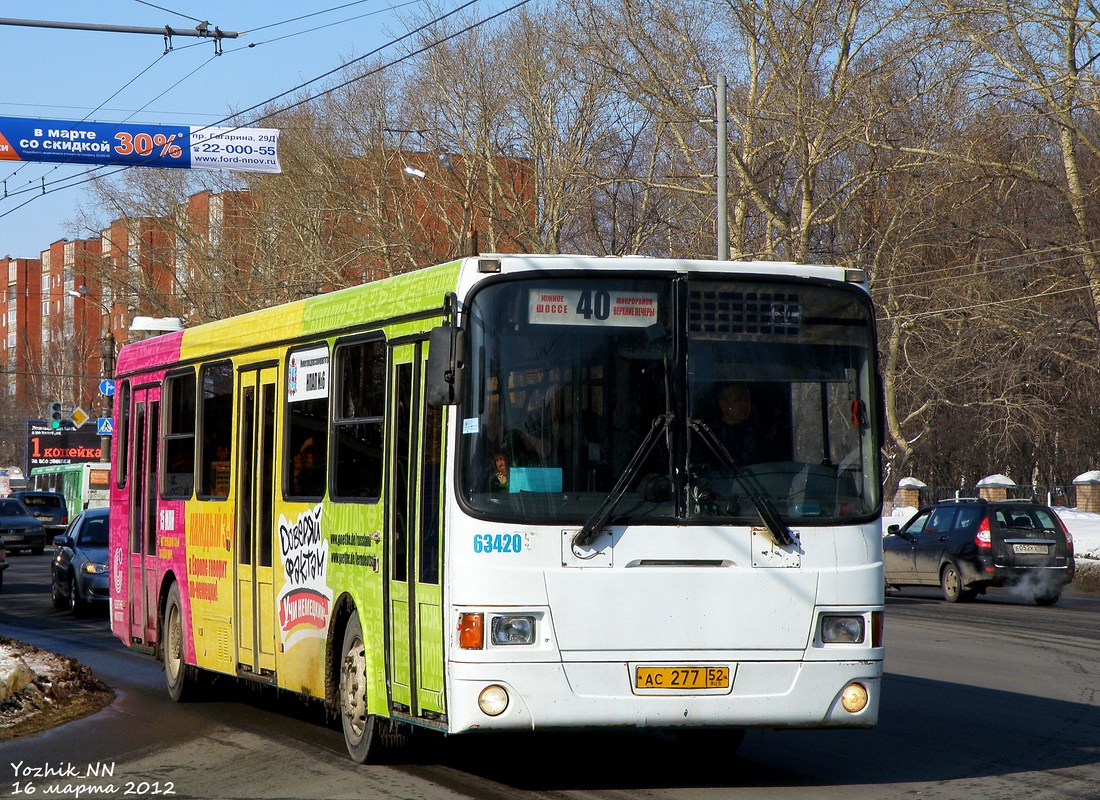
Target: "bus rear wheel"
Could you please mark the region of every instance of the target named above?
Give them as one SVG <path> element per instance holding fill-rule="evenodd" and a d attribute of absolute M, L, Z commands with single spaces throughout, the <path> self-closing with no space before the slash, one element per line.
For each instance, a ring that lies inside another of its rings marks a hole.
<path fill-rule="evenodd" d="M 162 632 L 162 651 L 167 687 L 171 698 L 177 702 L 182 702 L 191 698 L 195 692 L 195 681 L 190 669 L 184 661 L 182 609 L 178 584 L 173 583 L 169 591 L 164 614 L 164 626 Z"/>
<path fill-rule="evenodd" d="M 357 614 L 353 612 L 346 625 L 341 646 L 339 682 L 339 709 L 346 747 L 352 759 L 357 763 L 366 763 L 377 748 L 375 741 L 378 724 L 376 717 L 368 713 L 366 687 L 366 656 L 361 627 Z"/>

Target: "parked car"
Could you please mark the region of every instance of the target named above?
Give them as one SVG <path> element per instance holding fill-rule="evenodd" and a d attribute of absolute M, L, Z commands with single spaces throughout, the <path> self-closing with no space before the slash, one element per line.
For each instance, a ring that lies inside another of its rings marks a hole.
<path fill-rule="evenodd" d="M 28 550 L 35 554 L 40 554 L 44 551 L 46 539 L 45 528 L 20 501 L 9 497 L 0 499 L 0 538 L 3 542 L 8 553 L 20 550 Z"/>
<path fill-rule="evenodd" d="M 108 547 L 108 528 L 109 510 L 105 508 L 86 509 L 76 517 L 65 532 L 54 539 L 55 554 L 51 567 L 51 597 L 54 608 L 68 608 L 74 613 L 80 613 L 95 605 L 106 604 L 109 598 Z"/>
<path fill-rule="evenodd" d="M 944 500 L 919 510 L 904 526 L 890 525 L 882 542 L 887 589 L 911 585 L 939 585 L 947 602 L 968 601 L 991 586 L 1014 586 L 1041 605 L 1056 604 L 1065 585 L 1073 579 L 1075 566 L 1072 535 L 1058 515 L 1050 507 L 1027 500 L 990 501 L 978 498 Z"/>
<path fill-rule="evenodd" d="M 13 492 L 9 496 L 21 502 L 30 511 L 32 515 L 42 523 L 46 530 L 47 541 L 51 541 L 55 536 L 64 532 L 69 523 L 67 505 L 64 495 L 59 492 L 35 490 L 22 490 Z"/>

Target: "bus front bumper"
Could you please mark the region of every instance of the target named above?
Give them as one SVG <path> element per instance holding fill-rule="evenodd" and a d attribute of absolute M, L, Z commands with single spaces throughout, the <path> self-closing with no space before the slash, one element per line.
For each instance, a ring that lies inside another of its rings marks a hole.
<path fill-rule="evenodd" d="M 667 728 L 685 727 L 866 728 L 877 724 L 882 671 L 882 659 L 856 661 L 766 661 L 710 662 L 730 666 L 730 686 L 716 689 L 641 689 L 636 687 L 638 662 L 451 663 L 448 708 L 450 733 L 478 730 L 543 730 L 610 727 Z M 858 710 L 845 710 L 845 704 Z"/>

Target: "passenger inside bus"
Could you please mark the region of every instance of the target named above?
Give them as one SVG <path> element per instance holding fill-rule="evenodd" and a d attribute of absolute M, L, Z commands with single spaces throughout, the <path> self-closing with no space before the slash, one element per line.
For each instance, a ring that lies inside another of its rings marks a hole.
<path fill-rule="evenodd" d="M 207 466 L 208 473 L 206 479 L 204 488 L 206 493 L 215 496 L 225 496 L 229 494 L 230 471 L 230 446 L 228 433 L 220 428 L 212 437 L 212 457 Z"/>
<path fill-rule="evenodd" d="M 506 457 L 501 452 L 495 452 L 492 457 L 492 465 L 490 469 L 489 486 L 491 492 L 509 492 L 509 469 Z"/>
<path fill-rule="evenodd" d="M 294 473 L 292 479 L 292 487 L 294 495 L 310 497 L 323 495 L 324 490 L 324 475 L 323 468 L 317 458 L 317 450 L 313 436 L 303 442 L 294 460 Z"/>
<path fill-rule="evenodd" d="M 713 409 L 706 420 L 716 437 L 728 451 L 736 466 L 789 460 L 791 456 L 789 407 L 790 403 L 788 391 L 784 386 L 760 383 L 731 382 L 718 385 Z M 704 456 L 704 460 L 711 461 L 711 456 Z"/>
<path fill-rule="evenodd" d="M 759 462 L 761 453 L 759 424 L 752 420 L 752 395 L 748 385 L 741 383 L 726 384 L 719 392 L 717 404 L 717 416 L 713 428 L 718 440 L 722 443 L 738 466 Z"/>

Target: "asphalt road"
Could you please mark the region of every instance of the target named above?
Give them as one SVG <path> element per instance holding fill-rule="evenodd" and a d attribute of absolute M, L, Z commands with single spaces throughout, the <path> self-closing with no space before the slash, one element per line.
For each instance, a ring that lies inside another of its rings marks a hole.
<path fill-rule="evenodd" d="M 890 597 L 887 602 L 887 672 L 880 725 L 871 731 L 751 731 L 735 757 L 722 751 L 720 740 L 702 750 L 686 751 L 657 734 L 592 734 L 458 737 L 428 742 L 393 764 L 359 767 L 345 757 L 341 735 L 312 707 L 226 682 L 201 703 L 173 704 L 166 694 L 160 665 L 147 656 L 127 651 L 109 632 L 105 615 L 76 620 L 49 607 L 48 556 L 12 556 L 0 600 L 0 634 L 66 653 L 89 665 L 119 696 L 105 711 L 36 736 L 0 743 L 0 795 L 45 798 L 65 796 L 239 798 L 535 798 L 701 800 L 736 798 L 1006 798 L 1100 798 L 1100 596 L 1079 594 L 1070 588 L 1055 608 L 1039 608 L 997 591 L 971 604 L 947 605 L 931 589 Z"/>

